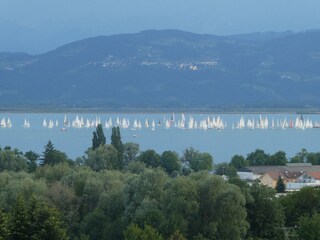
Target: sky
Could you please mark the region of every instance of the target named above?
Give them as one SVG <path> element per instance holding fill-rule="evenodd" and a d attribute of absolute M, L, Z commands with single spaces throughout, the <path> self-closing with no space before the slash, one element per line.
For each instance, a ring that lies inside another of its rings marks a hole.
<path fill-rule="evenodd" d="M 100 35 L 110 35 L 124 33 L 134 33 L 151 29 L 177 29 L 197 33 L 203 33 L 217 35 L 228 35 L 245 33 L 275 31 L 279 32 L 291 30 L 297 32 L 312 29 L 320 29 L 320 0 L 314 0 L 0 0 L 0 52 L 27 52 L 31 54 L 36 54 L 48 51 L 70 42 Z"/>

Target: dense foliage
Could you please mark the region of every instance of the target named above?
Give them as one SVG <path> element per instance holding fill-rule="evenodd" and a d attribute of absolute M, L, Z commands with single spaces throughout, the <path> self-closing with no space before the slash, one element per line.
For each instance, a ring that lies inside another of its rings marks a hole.
<path fill-rule="evenodd" d="M 202 153 L 192 148 L 186 149 L 181 157 L 175 152 L 165 150 L 161 155 L 151 149 L 141 152 L 138 145 L 133 143 L 122 143 L 120 134 L 115 128 L 112 144 L 102 143 L 96 148 L 90 147 L 85 153 L 84 157 L 71 162 L 65 154 L 55 149 L 51 141 L 46 145 L 42 157 L 31 151 L 24 154 L 16 149 L 6 148 L 0 150 L 0 239 L 129 239 L 283 239 L 287 235 L 299 237 L 303 239 L 319 239 L 320 207 L 320 188 L 307 188 L 277 199 L 275 190 L 255 182 L 250 186 L 236 177 L 236 169 L 252 164 L 252 155 L 259 155 L 259 162 L 272 162 L 283 161 L 285 155 L 281 152 L 269 156 L 261 150 L 249 154 L 247 159 L 241 156 L 234 156 L 229 164 L 217 164 L 213 170 L 213 158 L 207 153 Z M 229 181 L 218 175 L 230 175 Z M 308 154 L 302 159 L 308 159 Z"/>

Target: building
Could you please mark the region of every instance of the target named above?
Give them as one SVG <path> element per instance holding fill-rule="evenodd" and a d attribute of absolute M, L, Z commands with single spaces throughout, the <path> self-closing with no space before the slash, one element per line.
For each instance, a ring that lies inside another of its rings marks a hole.
<path fill-rule="evenodd" d="M 301 176 L 303 174 L 300 172 L 292 172 L 286 171 L 282 172 L 282 171 L 273 170 L 265 173 L 261 176 L 260 181 L 261 183 L 270 187 L 275 188 L 279 177 L 282 178 L 283 182 L 287 185 L 290 182 L 295 182 L 297 178 Z"/>
<path fill-rule="evenodd" d="M 316 167 L 309 163 L 292 163 L 285 166 L 249 166 L 242 169 L 237 172 L 240 179 L 250 182 L 255 180 L 259 180 L 263 184 L 273 188 L 275 188 L 278 178 L 281 177 L 286 185 L 286 191 L 295 191 L 300 189 L 306 186 L 320 186 L 320 166 L 316 165 Z"/>

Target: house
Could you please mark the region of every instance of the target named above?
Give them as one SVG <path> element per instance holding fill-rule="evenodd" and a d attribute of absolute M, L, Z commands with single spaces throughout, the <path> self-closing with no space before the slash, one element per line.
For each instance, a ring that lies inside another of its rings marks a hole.
<path fill-rule="evenodd" d="M 283 181 L 286 185 L 290 182 L 292 182 L 297 181 L 295 180 L 303 174 L 300 172 L 296 172 L 282 171 L 274 170 L 265 173 L 261 176 L 260 181 L 261 183 L 270 187 L 275 188 L 279 177 L 281 177 Z"/>
<path fill-rule="evenodd" d="M 240 179 L 250 182 L 254 180 L 259 180 L 263 184 L 273 188 L 275 188 L 279 176 L 281 177 L 286 185 L 286 191 L 296 191 L 306 186 L 320 186 L 320 166 L 318 165 L 313 166 L 309 163 L 292 163 L 285 166 L 249 166 L 239 170 L 237 173 Z"/>
<path fill-rule="evenodd" d="M 297 182 L 306 183 L 316 183 L 320 184 L 320 172 L 307 172 L 301 175 L 301 176 L 297 178 Z"/>

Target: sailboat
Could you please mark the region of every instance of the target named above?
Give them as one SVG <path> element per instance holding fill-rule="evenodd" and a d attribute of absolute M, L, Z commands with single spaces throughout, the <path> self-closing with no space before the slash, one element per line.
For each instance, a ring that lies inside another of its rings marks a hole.
<path fill-rule="evenodd" d="M 47 127 L 47 122 L 45 118 L 44 119 L 42 125 L 43 127 Z"/>
<path fill-rule="evenodd" d="M 7 127 L 7 126 L 5 118 L 2 118 L 1 123 L 0 121 L 0 126 L 4 128 Z"/>
<path fill-rule="evenodd" d="M 153 120 L 151 125 L 152 127 L 153 132 L 155 129 L 155 121 Z"/>
<path fill-rule="evenodd" d="M 66 114 L 65 114 L 63 122 L 64 126 L 67 126 L 68 124 L 68 122 Z"/>
<path fill-rule="evenodd" d="M 50 120 L 48 126 L 48 128 L 53 128 L 54 127 L 54 123 L 53 120 Z"/>
<path fill-rule="evenodd" d="M 23 127 L 26 128 L 30 128 L 30 122 L 26 119 L 24 119 L 24 122 Z"/>
<path fill-rule="evenodd" d="M 145 123 L 145 127 L 148 128 L 149 126 L 149 122 L 147 118 L 146 117 Z"/>
<path fill-rule="evenodd" d="M 10 128 L 12 127 L 12 124 L 10 118 L 8 118 L 7 121 L 7 127 Z"/>

